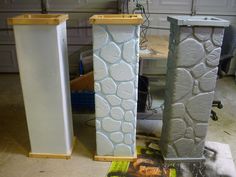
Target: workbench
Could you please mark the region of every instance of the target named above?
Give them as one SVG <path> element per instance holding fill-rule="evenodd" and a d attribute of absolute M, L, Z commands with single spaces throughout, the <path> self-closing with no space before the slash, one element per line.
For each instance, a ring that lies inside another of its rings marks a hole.
<path fill-rule="evenodd" d="M 147 38 L 148 42 L 146 44 L 146 49 L 140 49 L 140 74 L 152 74 L 150 75 L 157 74 L 165 74 L 166 72 L 166 67 L 168 55 L 168 47 L 169 43 L 168 40 L 168 36 L 162 36 L 151 35 L 147 36 Z"/>

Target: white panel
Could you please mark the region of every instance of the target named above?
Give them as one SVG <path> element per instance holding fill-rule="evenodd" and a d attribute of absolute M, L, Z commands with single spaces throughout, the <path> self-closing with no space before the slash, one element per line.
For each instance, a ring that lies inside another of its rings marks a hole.
<path fill-rule="evenodd" d="M 18 66 L 16 57 L 15 46 L 13 45 L 11 46 L 7 45 L 5 46 L 0 46 L 0 72 L 18 72 Z"/>
<path fill-rule="evenodd" d="M 70 102 L 69 89 L 68 62 L 66 32 L 66 26 L 65 22 L 57 26 L 53 25 L 15 25 L 14 28 L 16 42 L 17 54 L 19 63 L 21 82 L 24 98 L 27 122 L 31 146 L 31 151 L 34 153 L 70 154 L 72 146 L 72 122 Z"/>
<path fill-rule="evenodd" d="M 150 8 L 150 12 L 153 13 L 186 13 L 190 14 L 191 10 L 191 1 L 193 0 L 149 0 Z"/>
<path fill-rule="evenodd" d="M 94 0 L 48 0 L 48 10 L 51 11 L 63 11 L 61 10 L 68 11 L 74 11 L 79 12 L 86 11 L 86 12 L 90 11 L 94 11 L 99 12 L 99 11 L 103 12 L 104 10 L 107 11 L 112 12 L 117 11 L 117 1 L 115 0 L 98 0 L 100 1 Z"/>
<path fill-rule="evenodd" d="M 199 0 L 197 1 L 196 12 L 198 14 L 208 14 L 225 15 L 236 15 L 236 0 L 203 0 Z"/>
<path fill-rule="evenodd" d="M 41 11 L 41 4 L 40 0 L 1 0 L 0 3 L 0 11 Z"/>

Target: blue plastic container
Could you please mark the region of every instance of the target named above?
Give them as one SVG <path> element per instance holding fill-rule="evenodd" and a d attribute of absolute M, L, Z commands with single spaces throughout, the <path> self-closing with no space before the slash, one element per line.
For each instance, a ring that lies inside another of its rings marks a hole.
<path fill-rule="evenodd" d="M 93 111 L 95 110 L 95 94 L 94 92 L 86 91 L 72 91 L 71 94 L 72 110 L 74 112 L 82 111 L 86 110 Z"/>

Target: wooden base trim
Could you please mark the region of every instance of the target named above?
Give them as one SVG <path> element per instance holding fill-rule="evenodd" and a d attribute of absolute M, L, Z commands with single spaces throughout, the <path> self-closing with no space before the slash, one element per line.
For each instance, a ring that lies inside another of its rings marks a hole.
<path fill-rule="evenodd" d="M 61 154 L 45 153 L 37 153 L 29 152 L 29 157 L 32 158 L 45 158 L 60 159 L 70 159 L 76 142 L 76 137 L 73 137 L 73 143 L 72 148 L 69 154 Z"/>
<path fill-rule="evenodd" d="M 101 161 L 105 162 L 116 161 L 135 161 L 137 159 L 137 155 L 136 152 L 134 156 L 103 156 L 95 155 L 94 158 L 95 161 Z"/>
<path fill-rule="evenodd" d="M 57 154 L 43 153 L 34 153 L 30 152 L 29 155 L 29 157 L 34 158 L 46 158 L 61 159 L 69 159 L 71 158 L 71 154 Z"/>

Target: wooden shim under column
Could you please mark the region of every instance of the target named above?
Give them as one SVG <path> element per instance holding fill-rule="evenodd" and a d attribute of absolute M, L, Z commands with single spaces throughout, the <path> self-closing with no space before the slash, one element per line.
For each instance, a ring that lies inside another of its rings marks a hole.
<path fill-rule="evenodd" d="M 95 161 L 101 161 L 105 162 L 116 161 L 135 161 L 137 158 L 137 154 L 136 152 L 134 156 L 103 156 L 95 155 L 94 158 Z"/>

